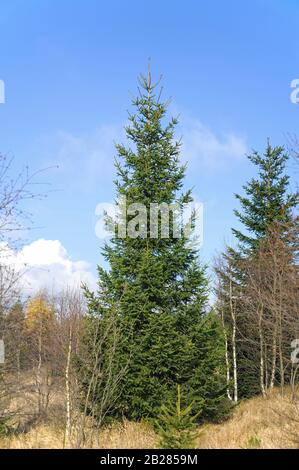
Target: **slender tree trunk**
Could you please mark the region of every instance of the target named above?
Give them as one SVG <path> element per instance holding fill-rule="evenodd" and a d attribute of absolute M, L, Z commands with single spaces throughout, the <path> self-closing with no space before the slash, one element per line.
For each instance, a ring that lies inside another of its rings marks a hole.
<path fill-rule="evenodd" d="M 271 372 L 270 383 L 269 385 L 270 389 L 273 389 L 275 380 L 276 369 L 277 349 L 277 321 L 276 323 L 273 335 L 272 350 L 272 359 Z"/>
<path fill-rule="evenodd" d="M 38 395 L 38 414 L 41 414 L 42 406 L 42 399 L 41 395 L 42 393 L 41 386 L 42 378 L 41 380 L 42 358 L 42 334 L 40 330 L 38 340 L 38 361 L 36 379 Z"/>
<path fill-rule="evenodd" d="M 51 374 L 48 366 L 46 366 L 45 374 L 45 379 L 44 384 L 45 382 L 44 400 L 44 404 L 43 409 L 44 413 L 47 413 L 50 399 L 51 378 Z"/>
<path fill-rule="evenodd" d="M 234 388 L 233 400 L 236 404 L 238 401 L 238 385 L 237 368 L 237 364 L 236 343 L 236 318 L 232 295 L 232 283 L 230 280 L 230 307 L 232 322 L 232 344 L 233 366 Z"/>
<path fill-rule="evenodd" d="M 65 439 L 65 443 L 63 444 L 68 444 L 70 440 L 71 432 L 71 409 L 70 386 L 70 370 L 72 350 L 72 327 L 70 325 L 67 358 L 65 372 L 65 388 L 66 392 L 65 396 L 66 404 L 66 416 Z"/>
<path fill-rule="evenodd" d="M 20 391 L 21 379 L 21 375 L 20 368 L 21 370 L 20 361 L 20 349 L 18 349 L 16 357 L 17 369 L 17 387 L 18 391 Z"/>
<path fill-rule="evenodd" d="M 279 355 L 280 373 L 280 379 L 281 395 L 283 395 L 284 391 L 284 369 L 283 352 L 282 339 L 280 334 L 279 349 Z"/>
<path fill-rule="evenodd" d="M 292 396 L 292 401 L 294 402 L 297 398 L 297 383 L 296 379 L 297 377 L 297 373 L 299 369 L 299 365 L 294 366 L 294 364 L 292 364 L 290 381 Z"/>
<path fill-rule="evenodd" d="M 223 331 L 225 343 L 225 351 L 226 371 L 226 375 L 227 391 L 227 395 L 228 399 L 232 401 L 232 397 L 230 391 L 230 367 L 228 349 L 228 339 L 226 330 L 225 325 L 223 312 L 221 310 L 221 316 Z"/>
<path fill-rule="evenodd" d="M 283 336 L 282 315 L 282 289 L 283 291 L 282 281 L 280 277 L 279 301 L 279 354 L 280 374 L 280 379 L 281 395 L 283 395 L 284 391 L 284 369 L 283 350 Z"/>
<path fill-rule="evenodd" d="M 273 389 L 275 380 L 276 369 L 277 351 L 277 344 L 278 324 L 278 320 L 279 322 L 278 316 L 276 313 L 276 309 L 274 309 L 273 316 L 275 317 L 274 320 L 274 325 L 275 323 L 273 336 L 272 357 L 271 377 L 270 382 L 270 389 Z M 274 273 L 273 288 L 273 294 L 275 300 L 276 295 L 277 287 L 276 268 Z"/>
<path fill-rule="evenodd" d="M 266 394 L 266 393 L 264 381 L 265 368 L 264 359 L 264 343 L 262 325 L 263 311 L 263 307 L 260 307 L 259 310 L 258 314 L 259 318 L 259 333 L 260 353 L 260 386 L 262 394 L 265 398 Z"/>

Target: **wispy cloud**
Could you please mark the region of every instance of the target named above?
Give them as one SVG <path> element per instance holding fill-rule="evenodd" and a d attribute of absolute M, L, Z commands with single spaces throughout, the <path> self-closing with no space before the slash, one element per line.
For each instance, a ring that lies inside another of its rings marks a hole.
<path fill-rule="evenodd" d="M 102 125 L 92 131 L 78 134 L 61 130 L 53 135 L 43 139 L 42 146 L 46 166 L 57 165 L 59 169 L 59 176 L 65 188 L 66 181 L 68 188 L 76 191 L 91 192 L 100 188 L 109 192 L 109 197 L 111 197 L 112 182 L 115 176 L 114 160 L 116 155 L 115 143 L 123 142 L 130 145 L 126 138 L 122 125 Z M 182 135 L 182 151 L 181 155 L 182 161 L 188 161 L 188 171 L 195 171 L 202 168 L 207 171 L 221 171 L 226 167 L 243 158 L 247 151 L 246 139 L 233 132 L 223 132 L 210 129 L 200 119 L 190 117 L 186 114 L 181 114 L 178 135 Z"/>
<path fill-rule="evenodd" d="M 247 147 L 245 139 L 233 132 L 227 133 L 217 133 L 206 126 L 198 119 L 184 116 L 181 116 L 180 126 L 182 133 L 182 156 L 184 160 L 188 161 L 188 167 L 192 169 L 202 167 L 208 170 L 221 170 L 226 166 L 235 162 L 243 158 L 247 151 Z"/>

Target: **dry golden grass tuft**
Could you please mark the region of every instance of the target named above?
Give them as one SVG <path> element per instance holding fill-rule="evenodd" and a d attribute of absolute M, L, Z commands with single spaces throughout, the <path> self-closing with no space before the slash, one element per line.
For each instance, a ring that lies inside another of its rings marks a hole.
<path fill-rule="evenodd" d="M 198 448 L 295 448 L 299 446 L 299 407 L 290 402 L 290 396 L 281 397 L 278 391 L 274 391 L 268 398 L 258 397 L 245 401 L 236 407 L 231 417 L 226 422 L 219 424 L 211 424 L 199 427 L 200 434 L 197 443 Z M 85 448 L 104 448 L 108 449 L 117 448 L 158 448 L 158 438 L 149 424 L 125 421 L 121 424 L 115 424 L 105 429 L 98 434 L 93 433 L 86 436 Z M 13 448 L 17 449 L 28 448 L 62 448 L 64 439 L 63 429 L 54 424 L 39 424 L 26 433 L 0 439 L 0 448 Z"/>
<path fill-rule="evenodd" d="M 281 396 L 278 390 L 275 390 L 266 398 L 259 396 L 243 402 L 238 405 L 229 420 L 220 424 L 211 424 L 202 428 L 202 433 L 197 442 L 199 448 L 262 448 L 266 449 L 277 448 L 295 448 L 299 446 L 299 434 L 298 430 L 299 418 L 299 410 L 298 406 L 291 402 L 290 396 L 286 393 L 284 397 Z"/>
<path fill-rule="evenodd" d="M 144 448 L 144 449 L 157 448 L 157 437 L 152 428 L 147 423 L 137 423 L 124 421 L 124 423 L 108 427 L 97 435 L 87 436 L 85 445 L 82 447 L 91 448 L 114 449 L 121 448 L 125 449 Z M 35 448 L 44 449 L 56 449 L 63 448 L 64 438 L 64 433 L 61 428 L 50 425 L 38 425 L 26 433 L 0 439 L 0 448 L 23 449 L 31 449 Z M 74 447 L 75 443 L 72 444 L 65 447 Z"/>
<path fill-rule="evenodd" d="M 157 436 L 150 425 L 146 423 L 137 423 L 125 421 L 122 425 L 114 426 L 103 431 L 100 435 L 100 448 L 112 448 L 116 449 L 118 448 L 135 449 L 141 448 L 145 449 L 158 448 L 158 440 Z"/>

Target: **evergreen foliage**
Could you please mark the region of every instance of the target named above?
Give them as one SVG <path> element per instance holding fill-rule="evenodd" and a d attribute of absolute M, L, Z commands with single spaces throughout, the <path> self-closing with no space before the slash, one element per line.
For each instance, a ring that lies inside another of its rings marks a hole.
<path fill-rule="evenodd" d="M 159 224 L 157 238 L 150 238 L 150 223 L 139 228 L 140 234 L 136 238 L 115 236 L 102 250 L 109 267 L 108 271 L 98 266 L 98 293 L 86 292 L 90 316 L 97 315 L 104 319 L 109 315 L 109 305 L 117 303 L 120 338 L 116 351 L 114 374 L 126 367 L 113 416 L 137 419 L 157 416 L 162 404 L 175 399 L 177 383 L 184 384 L 188 389 L 188 394 L 194 402 L 194 411 L 203 410 L 202 416 L 218 414 L 224 401 L 223 343 L 218 321 L 213 315 L 207 315 L 207 279 L 204 268 L 200 264 L 195 246 L 184 234 L 179 238 L 174 236 L 171 222 L 169 238 L 164 238 Z M 117 145 L 118 158 L 116 164 L 117 174 L 116 187 L 118 196 L 125 197 L 127 206 L 134 203 L 144 204 L 149 214 L 150 203 L 177 203 L 181 210 L 192 200 L 191 191 L 182 192 L 185 169 L 179 162 L 181 142 L 175 140 L 176 118 L 166 122 L 166 105 L 161 100 L 149 73 L 140 79 L 139 96 L 132 102 L 137 112 L 129 115 L 129 124 L 126 128 L 127 139 L 132 143 L 130 149 L 122 144 Z M 137 224 L 135 214 L 126 213 L 124 225 Z M 170 220 L 175 221 L 177 214 L 173 213 Z M 194 213 L 191 221 L 194 226 Z M 107 224 L 111 222 L 107 216 Z"/>
<path fill-rule="evenodd" d="M 287 228 L 293 225 L 293 210 L 298 201 L 298 194 L 289 193 L 289 178 L 285 173 L 286 164 L 288 160 L 288 156 L 283 147 L 271 147 L 269 140 L 265 152 L 262 156 L 256 151 L 247 157 L 257 167 L 257 176 L 253 178 L 243 186 L 246 195 L 235 194 L 241 209 L 235 210 L 235 214 L 241 223 L 243 228 L 232 230 L 238 242 L 237 248 L 228 247 L 223 256 L 225 268 L 217 272 L 220 283 L 217 296 L 221 303 L 228 328 L 231 321 L 229 313 L 229 282 L 233 284 L 234 302 L 238 325 L 236 343 L 237 341 L 238 383 L 240 397 L 249 397 L 261 392 L 257 378 L 259 361 L 258 352 L 252 345 L 256 344 L 257 332 L 256 326 L 249 321 L 246 314 L 247 308 L 244 302 L 248 303 L 248 299 L 243 298 L 247 282 L 243 264 L 253 257 L 260 244 L 271 232 L 273 226 L 280 227 L 282 240 L 288 243 L 289 236 Z"/>
<path fill-rule="evenodd" d="M 257 151 L 247 157 L 258 168 L 258 177 L 250 180 L 243 188 L 246 195 L 244 196 L 237 194 L 236 197 L 240 202 L 241 206 L 241 210 L 235 210 L 235 214 L 246 230 L 246 234 L 240 230 L 232 229 L 234 234 L 239 242 L 241 250 L 246 253 L 251 250 L 257 248 L 259 241 L 266 236 L 273 223 L 281 222 L 282 226 L 292 221 L 292 209 L 297 205 L 297 194 L 288 194 L 289 178 L 285 173 L 285 167 L 288 157 L 282 146 L 272 147 L 268 141 L 265 153 L 261 156 Z"/>
<path fill-rule="evenodd" d="M 163 449 L 190 449 L 195 448 L 196 428 L 196 421 L 201 412 L 198 412 L 195 416 L 192 412 L 192 403 L 187 406 L 186 408 L 182 409 L 181 404 L 181 388 L 179 384 L 177 387 L 177 399 L 175 404 L 162 405 L 161 410 L 156 423 L 161 439 L 160 444 Z"/>

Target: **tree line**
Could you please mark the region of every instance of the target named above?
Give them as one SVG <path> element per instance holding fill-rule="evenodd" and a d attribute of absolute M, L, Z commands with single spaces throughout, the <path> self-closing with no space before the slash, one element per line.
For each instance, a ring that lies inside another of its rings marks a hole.
<path fill-rule="evenodd" d="M 236 197 L 240 207 L 234 212 L 240 228 L 234 229 L 235 245 L 226 247 L 213 265 L 214 279 L 209 279 L 207 268 L 200 261 L 195 239 L 184 234 L 179 238 L 174 236 L 171 229 L 168 237 L 164 237 L 159 226 L 157 237 L 151 238 L 150 221 L 142 227 L 136 225 L 142 236 L 113 237 L 101 248 L 109 269 L 98 266 L 98 287 L 94 293 L 86 285 L 79 289 L 66 289 L 59 294 L 40 292 L 33 298 L 25 300 L 18 288 L 17 272 L 7 265 L 1 266 L 1 334 L 6 346 L 6 360 L 0 370 L 0 422 L 3 429 L 23 429 L 33 420 L 47 419 L 50 404 L 58 393 L 61 398 L 57 411 L 65 430 L 65 445 L 81 446 L 86 439 L 87 431 L 95 434 L 106 423 L 125 418 L 132 420 L 148 419 L 152 422 L 168 446 L 186 446 L 192 442 L 192 430 L 197 423 L 225 419 L 234 405 L 241 400 L 260 393 L 266 396 L 278 385 L 283 395 L 289 387 L 294 401 L 297 397 L 299 363 L 291 358 L 294 341 L 299 338 L 298 289 L 298 220 L 296 213 L 298 190 L 292 190 L 286 170 L 290 152 L 298 160 L 298 147 L 294 139 L 291 152 L 268 141 L 264 153 L 253 152 L 248 157 L 257 173 Z M 129 124 L 125 129 L 128 143 L 116 145 L 116 197 L 125 197 L 128 204 L 176 204 L 181 210 L 193 200 L 191 190 L 182 191 L 187 166 L 180 163 L 181 141 L 175 138 L 177 119 L 167 120 L 167 103 L 162 102 L 159 84 L 153 83 L 150 72 L 145 77 L 141 76 L 137 96 L 133 101 L 134 114 L 129 114 Z M 126 213 L 122 223 L 132 223 L 136 214 Z M 169 217 L 183 227 L 179 214 L 172 213 Z M 33 403 L 29 408 L 21 399 L 27 394 Z M 197 214 L 191 214 L 191 226 L 195 226 Z M 208 301 L 212 289 L 216 301 Z M 107 214 L 106 224 L 112 224 Z"/>

